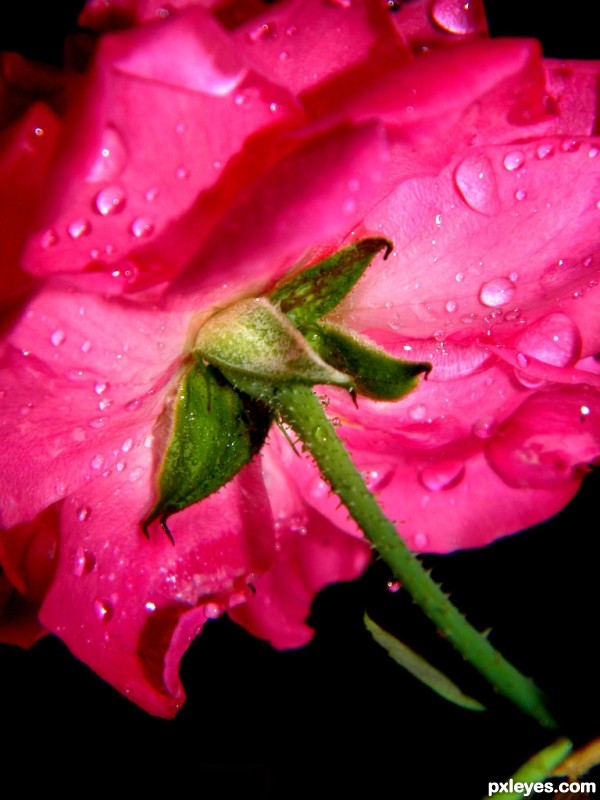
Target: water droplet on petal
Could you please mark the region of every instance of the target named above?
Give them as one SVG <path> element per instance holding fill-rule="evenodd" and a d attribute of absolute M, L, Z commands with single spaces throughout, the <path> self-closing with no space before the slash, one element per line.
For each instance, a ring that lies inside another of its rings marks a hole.
<path fill-rule="evenodd" d="M 97 395 L 101 395 L 109 388 L 109 384 L 106 382 L 100 381 L 96 383 L 94 387 L 94 391 Z"/>
<path fill-rule="evenodd" d="M 515 193 L 515 199 L 519 202 L 521 202 L 526 199 L 526 193 L 523 189 L 518 189 Z"/>
<path fill-rule="evenodd" d="M 454 301 L 448 301 L 445 305 L 446 310 L 448 313 L 452 313 L 456 311 L 458 307 L 457 303 Z"/>
<path fill-rule="evenodd" d="M 67 228 L 67 231 L 70 237 L 75 240 L 87 235 L 91 233 L 91 226 L 88 220 L 82 219 L 77 219 L 70 223 Z"/>
<path fill-rule="evenodd" d="M 80 348 L 81 352 L 86 353 L 90 352 L 91 346 L 92 346 L 90 340 L 86 340 L 81 344 Z"/>
<path fill-rule="evenodd" d="M 41 237 L 41 245 L 45 250 L 54 246 L 58 243 L 58 237 L 57 233 L 53 229 L 49 229 L 44 232 Z"/>
<path fill-rule="evenodd" d="M 178 166 L 175 172 L 176 177 L 180 180 L 186 180 L 190 175 L 190 168 L 183 166 Z"/>
<path fill-rule="evenodd" d="M 388 591 L 392 593 L 397 593 L 402 587 L 401 582 L 396 580 L 388 580 L 386 586 Z"/>
<path fill-rule="evenodd" d="M 525 161 L 525 154 L 521 151 L 512 151 L 506 155 L 503 161 L 504 168 L 509 171 L 513 171 L 519 169 Z"/>
<path fill-rule="evenodd" d="M 572 153 L 578 151 L 580 146 L 580 142 L 574 139 L 567 139 L 561 143 L 560 149 L 566 153 Z"/>
<path fill-rule="evenodd" d="M 114 128 L 108 127 L 103 133 L 100 147 L 98 155 L 87 176 L 87 181 L 92 182 L 99 182 L 112 180 L 120 174 L 124 168 L 128 158 L 126 149 L 123 141 L 121 137 Z"/>
<path fill-rule="evenodd" d="M 115 185 L 110 185 L 101 190 L 96 196 L 95 201 L 95 207 L 99 214 L 103 216 L 107 216 L 121 212 L 125 206 L 126 202 L 126 196 L 124 190 Z"/>
<path fill-rule="evenodd" d="M 96 564 L 95 556 L 89 551 L 83 548 L 77 548 L 73 555 L 72 564 L 72 571 L 75 576 L 80 577 L 92 572 Z"/>
<path fill-rule="evenodd" d="M 105 599 L 97 599 L 94 603 L 94 611 L 98 620 L 105 624 L 109 622 L 113 616 L 114 610 L 112 603 Z"/>
<path fill-rule="evenodd" d="M 538 320 L 522 332 L 515 341 L 515 345 L 520 351 L 517 357 L 517 361 L 521 367 L 525 366 L 519 361 L 519 357 L 525 354 L 545 363 L 560 367 L 574 366 L 580 355 L 582 342 L 579 330 L 571 318 L 560 312 L 555 312 Z"/>
<path fill-rule="evenodd" d="M 414 545 L 417 550 L 422 550 L 428 546 L 429 542 L 427 535 L 421 532 L 417 532 L 414 537 Z"/>
<path fill-rule="evenodd" d="M 90 463 L 90 467 L 95 470 L 101 469 L 104 463 L 104 457 L 100 454 L 96 454 Z"/>
<path fill-rule="evenodd" d="M 156 200 L 160 193 L 159 189 L 156 187 L 152 187 L 147 189 L 144 195 L 146 200 L 149 202 L 153 202 Z"/>
<path fill-rule="evenodd" d="M 515 292 L 515 285 L 509 278 L 499 277 L 483 284 L 479 293 L 479 299 L 482 304 L 491 307 L 497 307 L 509 303 Z"/>
<path fill-rule="evenodd" d="M 481 29 L 484 22 L 483 10 L 479 0 L 434 0 L 431 6 L 430 13 L 433 21 L 438 27 L 447 32 L 457 34 L 465 34 L 474 33 Z"/>
<path fill-rule="evenodd" d="M 497 182 L 493 166 L 486 155 L 470 155 L 460 163 L 455 172 L 455 182 L 458 190 L 467 204 L 474 210 L 485 215 L 493 215 L 499 211 L 500 203 Z"/>
<path fill-rule="evenodd" d="M 422 404 L 417 404 L 412 406 L 408 410 L 408 414 L 411 419 L 416 420 L 425 420 L 427 417 L 427 407 Z"/>
<path fill-rule="evenodd" d="M 454 487 L 462 480 L 465 470 L 464 462 L 457 460 L 450 460 L 440 462 L 436 464 L 425 467 L 419 474 L 419 479 L 423 486 L 432 491 L 437 491 L 446 490 Z"/>
<path fill-rule="evenodd" d="M 56 329 L 51 335 L 50 338 L 51 344 L 57 347 L 63 344 L 66 339 L 66 335 L 64 331 L 60 329 Z"/>
<path fill-rule="evenodd" d="M 591 158 L 595 158 L 599 155 L 600 150 L 598 147 L 594 146 L 588 150 L 588 157 Z"/>
<path fill-rule="evenodd" d="M 222 606 L 216 603 L 206 603 L 204 607 L 204 612 L 207 619 L 217 619 L 222 615 L 224 610 Z"/>
<path fill-rule="evenodd" d="M 147 611 L 151 613 L 155 611 L 156 609 L 156 604 L 153 602 L 149 601 L 144 604 L 144 607 Z"/>
<path fill-rule="evenodd" d="M 129 438 L 122 443 L 121 448 L 122 452 L 127 453 L 125 452 L 129 452 L 132 449 L 133 445 L 133 439 Z"/>
<path fill-rule="evenodd" d="M 89 519 L 91 513 L 91 509 L 87 506 L 82 506 L 77 510 L 76 514 L 78 521 L 83 522 Z"/>
<path fill-rule="evenodd" d="M 130 472 L 129 476 L 129 480 L 133 482 L 137 481 L 141 476 L 143 474 L 143 470 L 141 467 L 137 467 Z"/>
<path fill-rule="evenodd" d="M 394 469 L 378 467 L 364 471 L 363 474 L 367 486 L 371 492 L 379 491 L 389 485 L 394 475 Z"/>
<path fill-rule="evenodd" d="M 149 217 L 138 217 L 132 221 L 130 229 L 133 236 L 137 238 L 143 238 L 151 236 L 153 233 L 155 228 L 154 223 Z"/>
<path fill-rule="evenodd" d="M 264 39 L 273 38 L 276 36 L 275 27 L 273 23 L 264 23 L 250 30 L 247 35 L 248 40 L 252 43 L 256 43 Z"/>
<path fill-rule="evenodd" d="M 473 433 L 477 438 L 484 439 L 490 438 L 494 434 L 497 424 L 495 418 L 489 416 L 478 419 L 473 425 L 472 428 Z"/>
<path fill-rule="evenodd" d="M 544 143 L 539 145 L 536 150 L 536 157 L 541 160 L 543 160 L 552 157 L 554 154 L 555 150 L 553 145 Z"/>

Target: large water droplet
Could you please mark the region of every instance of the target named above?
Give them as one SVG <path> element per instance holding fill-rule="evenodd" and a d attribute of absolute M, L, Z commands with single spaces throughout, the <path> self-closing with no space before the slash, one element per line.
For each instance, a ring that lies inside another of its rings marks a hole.
<path fill-rule="evenodd" d="M 431 6 L 430 13 L 432 19 L 438 27 L 447 32 L 462 35 L 476 32 L 481 29 L 484 23 L 483 9 L 479 0 L 434 0 Z"/>
<path fill-rule="evenodd" d="M 216 603 L 206 603 L 204 607 L 204 612 L 207 619 L 217 619 L 223 614 L 224 608 L 220 605 Z"/>
<path fill-rule="evenodd" d="M 128 156 L 126 148 L 121 137 L 114 128 L 108 126 L 103 133 L 100 148 L 97 157 L 92 166 L 87 176 L 87 181 L 94 182 L 110 181 L 117 177 L 122 171 L 126 165 Z"/>
<path fill-rule="evenodd" d="M 490 438 L 494 434 L 497 424 L 495 418 L 490 416 L 479 418 L 473 425 L 472 428 L 473 433 L 477 438 L 484 439 Z"/>
<path fill-rule="evenodd" d="M 419 475 L 419 479 L 423 486 L 432 491 L 438 491 L 450 489 L 457 485 L 463 479 L 465 468 L 464 462 L 457 460 L 447 460 L 424 468 Z"/>
<path fill-rule="evenodd" d="M 417 532 L 414 537 L 414 545 L 416 549 L 421 551 L 428 546 L 429 540 L 426 534 L 421 532 Z"/>
<path fill-rule="evenodd" d="M 485 215 L 493 215 L 499 211 L 500 203 L 497 182 L 493 166 L 488 157 L 483 155 L 470 155 L 460 163 L 455 172 L 455 182 L 458 190 L 467 204 L 474 210 Z"/>
<path fill-rule="evenodd" d="M 75 576 L 80 577 L 93 571 L 96 563 L 95 556 L 89 551 L 83 548 L 77 548 L 73 555 L 72 562 L 72 571 Z"/>
<path fill-rule="evenodd" d="M 497 307 L 509 303 L 515 292 L 515 285 L 508 277 L 499 277 L 483 284 L 480 289 L 479 295 L 479 299 L 482 304 L 489 307 Z"/>
<path fill-rule="evenodd" d="M 64 331 L 60 329 L 56 329 L 50 336 L 50 340 L 53 346 L 57 347 L 63 344 L 66 339 L 66 335 Z"/>
<path fill-rule="evenodd" d="M 132 221 L 130 229 L 133 236 L 137 238 L 143 238 L 151 236 L 153 234 L 155 226 L 153 220 L 147 217 L 138 217 Z"/>
<path fill-rule="evenodd" d="M 94 605 L 94 612 L 98 620 L 105 624 L 109 622 L 113 616 L 114 612 L 114 608 L 111 602 L 106 599 L 100 598 L 95 600 Z"/>
<path fill-rule="evenodd" d="M 517 151 L 512 151 L 506 155 L 503 161 L 504 168 L 510 171 L 514 171 L 519 169 L 523 164 L 525 160 L 525 155 L 522 151 L 516 150 Z"/>
<path fill-rule="evenodd" d="M 99 214 L 103 216 L 107 216 L 121 212 L 125 206 L 126 197 L 123 189 L 115 185 L 110 185 L 101 190 L 96 196 L 95 201 L 95 207 Z"/>
<path fill-rule="evenodd" d="M 573 321 L 566 314 L 555 312 L 538 320 L 521 333 L 515 341 L 515 346 L 520 351 L 517 357 L 518 362 L 520 355 L 525 354 L 545 363 L 560 367 L 573 366 L 580 356 L 581 348 L 581 338 L 579 330 Z M 525 366 L 519 362 L 519 367 Z"/>
<path fill-rule="evenodd" d="M 91 509 L 87 506 L 81 506 L 76 512 L 77 519 L 81 522 L 88 520 L 91 515 Z"/>
<path fill-rule="evenodd" d="M 91 226 L 88 220 L 81 218 L 73 221 L 68 225 L 67 230 L 70 237 L 75 240 L 90 234 L 91 230 Z"/>

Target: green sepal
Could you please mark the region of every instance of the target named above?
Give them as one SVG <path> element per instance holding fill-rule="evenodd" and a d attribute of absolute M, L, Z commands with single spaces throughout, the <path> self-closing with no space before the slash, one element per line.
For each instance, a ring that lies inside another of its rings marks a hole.
<path fill-rule="evenodd" d="M 289 319 L 266 298 L 253 298 L 241 301 L 216 314 L 201 327 L 196 338 L 195 349 L 205 360 L 218 367 L 224 372 L 238 374 L 245 379 L 258 379 L 276 385 L 292 381 L 308 385 L 321 384 L 331 384 L 352 388 L 351 378 L 323 361 L 308 345 L 301 333 L 293 326 Z"/>
<path fill-rule="evenodd" d="M 173 408 L 166 411 L 162 421 L 165 429 L 157 436 L 168 440 L 158 479 L 158 501 L 141 525 L 146 533 L 150 523 L 159 518 L 164 529 L 169 533 L 165 522 L 168 516 L 205 498 L 222 487 L 247 464 L 262 446 L 272 419 L 265 408 L 248 397 L 240 394 L 222 377 L 217 369 L 204 363 L 201 358 L 196 357 L 180 383 Z"/>
<path fill-rule="evenodd" d="M 293 325 L 301 329 L 315 322 L 334 309 L 352 289 L 378 252 L 385 249 L 384 259 L 392 249 L 392 244 L 386 239 L 379 237 L 369 237 L 361 240 L 337 252 L 281 284 L 271 294 L 270 299 L 291 321 Z"/>
<path fill-rule="evenodd" d="M 405 644 L 378 626 L 366 613 L 364 617 L 364 625 L 376 642 L 401 666 L 416 678 L 446 700 L 466 709 L 478 711 L 486 710 L 486 707 L 477 700 L 463 693 L 461 689 L 445 675 L 429 663 Z"/>
<path fill-rule="evenodd" d="M 416 386 L 420 375 L 430 373 L 432 366 L 426 362 L 414 362 L 398 359 L 388 354 L 367 338 L 330 323 L 317 323 L 303 330 L 306 339 L 310 345 L 327 363 L 352 377 L 354 390 L 359 394 L 378 400 L 397 400 L 412 391 Z"/>

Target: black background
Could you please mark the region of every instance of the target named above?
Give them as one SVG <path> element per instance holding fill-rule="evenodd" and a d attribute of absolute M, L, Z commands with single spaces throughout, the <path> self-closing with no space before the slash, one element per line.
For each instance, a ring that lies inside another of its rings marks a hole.
<path fill-rule="evenodd" d="M 175 721 L 156 720 L 139 710 L 71 656 L 59 640 L 48 636 L 28 652 L 0 646 L 0 727 L 5 780 L 13 769 L 25 791 L 39 781 L 85 795 L 91 790 L 177 793 L 185 789 L 195 797 L 342 797 L 346 792 L 374 797 L 477 799 L 485 794 L 488 780 L 501 780 L 553 737 L 497 699 L 437 637 L 403 594 L 387 591 L 388 570 L 376 562 L 358 582 L 330 587 L 317 597 L 311 620 L 317 631 L 313 642 L 302 650 L 279 653 L 225 619 L 210 623 L 183 659 L 182 676 L 189 699 Z M 596 513 L 600 474 L 589 475 L 575 501 L 553 520 L 481 550 L 425 559 L 457 603 L 480 629 L 492 627 L 492 642 L 548 692 L 568 734 L 579 744 L 600 733 L 600 693 L 596 648 L 598 607 L 598 526 Z M 548 3 L 499 0 L 486 3 L 492 35 L 532 36 L 542 39 L 547 56 L 600 58 L 584 3 L 557 6 L 553 16 Z M 471 692 L 488 702 L 490 712 L 481 714 L 465 711 L 446 703 L 403 672 L 372 641 L 361 625 L 363 610 L 439 663 Z M 74 27 L 79 2 L 22 3 L 12 25 L 3 24 L 1 45 L 46 60 L 60 61 L 63 32 Z"/>

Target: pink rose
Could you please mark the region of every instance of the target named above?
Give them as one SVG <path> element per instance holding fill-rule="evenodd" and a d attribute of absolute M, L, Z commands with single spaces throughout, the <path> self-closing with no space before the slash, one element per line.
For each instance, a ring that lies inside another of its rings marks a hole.
<path fill-rule="evenodd" d="M 224 613 L 277 647 L 297 647 L 312 636 L 306 620 L 314 594 L 326 584 L 359 576 L 369 561 L 369 549 L 309 460 L 298 458 L 275 428 L 261 454 L 218 492 L 170 518 L 175 547 L 160 533 L 144 539 L 141 524 L 156 501 L 156 472 L 164 446 L 156 426 L 172 398 L 199 326 L 215 309 L 268 292 L 286 272 L 369 235 L 385 236 L 395 244 L 389 259 L 377 258 L 335 316 L 401 358 L 432 362 L 432 373 L 409 398 L 391 404 L 360 398 L 356 409 L 343 390 L 328 389 L 329 410 L 356 463 L 407 541 L 417 551 L 441 552 L 484 544 L 546 518 L 565 505 L 600 452 L 597 259 L 600 192 L 600 144 L 595 137 L 598 64 L 544 61 L 535 41 L 488 40 L 481 6 L 445 0 L 406 3 L 291 1 L 264 10 L 259 3 L 178 2 L 167 15 L 159 2 L 88 2 L 81 22 L 102 32 L 96 45 L 73 47 L 69 67 L 57 74 L 5 55 L 0 169 L 3 177 L 3 296 L 8 315 L 2 342 L 2 399 L 0 599 L 7 608 L 2 637 L 26 645 L 47 630 L 57 633 L 80 659 L 150 712 L 170 717 L 185 698 L 178 675 L 180 657 L 206 620 Z"/>

